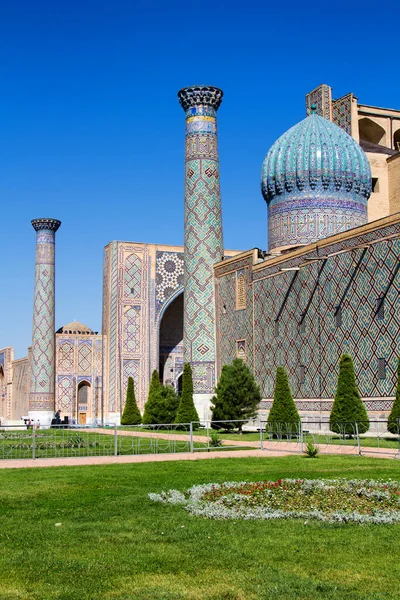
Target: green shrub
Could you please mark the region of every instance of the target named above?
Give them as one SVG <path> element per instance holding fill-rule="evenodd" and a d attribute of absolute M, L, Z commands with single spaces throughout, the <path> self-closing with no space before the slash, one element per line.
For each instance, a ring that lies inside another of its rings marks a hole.
<path fill-rule="evenodd" d="M 182 378 L 182 393 L 175 421 L 178 424 L 186 424 L 192 422 L 199 422 L 199 417 L 194 404 L 193 395 L 193 384 L 192 371 L 190 363 L 185 363 Z"/>
<path fill-rule="evenodd" d="M 353 435 L 356 433 L 355 428 L 355 423 L 357 423 L 359 433 L 365 433 L 369 428 L 369 421 L 367 412 L 358 390 L 356 382 L 353 362 L 351 356 L 344 354 L 340 358 L 337 388 L 330 416 L 330 427 L 331 431 L 344 435 Z"/>
<path fill-rule="evenodd" d="M 388 419 L 388 431 L 394 434 L 400 434 L 400 358 L 399 356 L 397 370 L 397 374 L 396 393 L 394 402 L 390 413 Z"/>
<path fill-rule="evenodd" d="M 231 365 L 224 365 L 217 385 L 215 389 L 215 396 L 211 399 L 212 407 L 212 427 L 215 429 L 224 429 L 228 430 L 237 428 L 240 432 L 243 425 L 247 420 L 256 416 L 257 412 L 257 408 L 261 400 L 261 395 L 259 387 L 256 383 L 252 372 L 243 360 L 236 358 Z M 218 421 L 227 421 L 226 423 L 218 423 Z M 232 423 L 228 421 L 237 421 Z"/>
<path fill-rule="evenodd" d="M 179 404 L 179 398 L 173 387 L 169 385 L 160 385 L 157 387 L 153 388 L 152 392 L 145 406 L 145 409 L 143 417 L 143 424 L 174 424 Z"/>
<path fill-rule="evenodd" d="M 305 450 L 304 451 L 305 454 L 307 458 L 317 458 L 319 453 L 319 448 L 315 446 L 312 442 L 308 442 Z"/>
<path fill-rule="evenodd" d="M 132 377 L 128 377 L 128 383 L 126 397 L 126 401 L 125 405 L 121 419 L 121 425 L 136 425 L 142 422 L 141 414 L 136 402 L 134 387 L 134 381 Z"/>
<path fill-rule="evenodd" d="M 284 367 L 281 366 L 277 368 L 274 392 L 273 403 L 268 416 L 267 422 L 269 430 L 275 433 L 281 433 L 285 435 L 298 432 L 301 421 L 291 391 L 286 371 Z"/>
<path fill-rule="evenodd" d="M 210 437 L 209 440 L 209 445 L 212 447 L 221 447 L 222 445 L 222 441 L 220 437 L 217 432 L 212 432 Z"/>

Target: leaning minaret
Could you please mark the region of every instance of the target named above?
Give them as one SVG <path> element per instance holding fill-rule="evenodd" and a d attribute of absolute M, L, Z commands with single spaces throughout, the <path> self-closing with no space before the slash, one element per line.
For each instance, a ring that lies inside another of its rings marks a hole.
<path fill-rule="evenodd" d="M 182 89 L 178 93 L 179 101 L 186 114 L 185 190 L 184 256 L 185 260 L 184 291 L 184 361 L 190 362 L 193 370 L 194 397 L 200 420 L 208 417 L 209 400 L 214 391 L 215 383 L 215 310 L 214 299 L 213 266 L 223 255 L 222 213 L 221 208 L 218 147 L 216 113 L 222 101 L 223 92 L 219 88 L 208 86 L 194 86 Z"/>
<path fill-rule="evenodd" d="M 32 220 L 32 225 L 37 233 L 36 244 L 36 259 L 34 293 L 33 325 L 31 363 L 31 377 L 29 407 L 29 417 L 45 425 L 50 424 L 54 413 L 55 395 L 54 391 L 55 381 L 55 234 L 61 224 L 60 220 L 43 218 Z"/>

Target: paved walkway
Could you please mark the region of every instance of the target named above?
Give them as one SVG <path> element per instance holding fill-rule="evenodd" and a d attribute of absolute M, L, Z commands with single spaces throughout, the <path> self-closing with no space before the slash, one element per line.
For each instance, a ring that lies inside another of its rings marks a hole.
<path fill-rule="evenodd" d="M 205 451 L 190 453 L 190 452 L 162 454 L 127 455 L 119 456 L 103 456 L 56 458 L 26 459 L 10 460 L 6 459 L 0 461 L 0 469 L 15 468 L 27 468 L 94 465 L 140 463 L 187 460 L 191 461 L 224 458 L 232 458 L 255 457 L 263 458 L 299 455 L 301 450 L 297 444 L 291 444 L 291 449 L 276 449 L 276 443 L 264 442 L 264 450 L 232 450 L 204 452 Z M 367 448 L 363 447 L 362 452 L 363 456 L 382 458 L 400 458 L 399 452 L 389 449 Z M 358 455 L 357 447 L 328 446 L 320 448 L 321 454 L 335 454 Z"/>

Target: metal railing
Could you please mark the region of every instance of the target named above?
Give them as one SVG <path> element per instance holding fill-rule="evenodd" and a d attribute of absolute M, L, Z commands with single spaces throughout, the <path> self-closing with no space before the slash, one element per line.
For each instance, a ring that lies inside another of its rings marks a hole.
<path fill-rule="evenodd" d="M 281 423 L 272 425 L 263 420 L 255 419 L 249 422 L 241 421 L 210 421 L 181 424 L 164 424 L 127 426 L 107 425 L 101 426 L 59 425 L 48 428 L 23 426 L 0 426 L 0 459 L 23 459 L 130 455 L 193 452 L 203 452 L 252 449 L 258 450 L 303 453 L 308 442 L 318 447 L 321 452 L 368 454 L 378 453 L 396 457 L 400 456 L 400 423 L 389 433 L 386 421 L 370 421 L 368 432 L 362 422 L 354 423 L 343 422 L 332 424 L 325 420 L 308 420 L 297 424 Z"/>

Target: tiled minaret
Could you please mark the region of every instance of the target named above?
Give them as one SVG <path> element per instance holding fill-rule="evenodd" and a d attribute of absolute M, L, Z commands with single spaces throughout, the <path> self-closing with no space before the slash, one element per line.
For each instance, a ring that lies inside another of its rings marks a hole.
<path fill-rule="evenodd" d="M 178 93 L 179 101 L 186 114 L 185 192 L 185 221 L 184 244 L 185 273 L 184 278 L 184 360 L 192 364 L 195 403 L 201 420 L 208 416 L 207 412 L 210 398 L 214 391 L 215 383 L 215 318 L 213 266 L 223 255 L 223 240 L 216 114 L 222 100 L 223 92 L 219 88 L 208 86 L 194 86 L 182 89 Z"/>
<path fill-rule="evenodd" d="M 55 357 L 55 234 L 61 224 L 60 220 L 43 218 L 32 220 L 32 225 L 37 233 L 36 246 L 36 258 L 34 296 L 33 323 L 31 363 L 31 378 L 29 408 L 29 417 L 35 420 L 39 420 L 41 425 L 49 424 L 54 415 Z"/>

